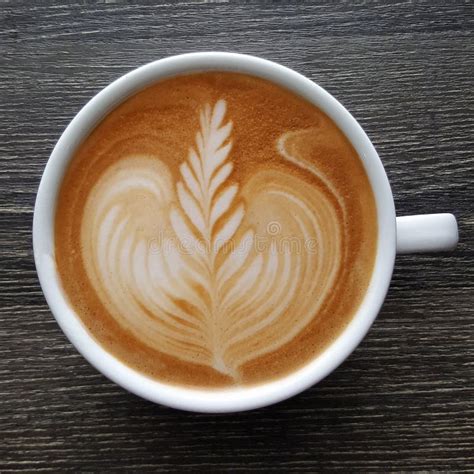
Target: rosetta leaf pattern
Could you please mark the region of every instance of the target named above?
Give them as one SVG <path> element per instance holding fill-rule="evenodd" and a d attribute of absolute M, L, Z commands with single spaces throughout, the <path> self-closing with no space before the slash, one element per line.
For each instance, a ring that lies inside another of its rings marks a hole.
<path fill-rule="evenodd" d="M 176 186 L 179 204 L 171 212 L 171 219 L 174 231 L 183 245 L 191 244 L 190 258 L 195 260 L 201 267 L 200 281 L 195 280 L 195 275 L 187 275 L 192 284 L 198 285 L 205 293 L 204 299 L 206 308 L 203 316 L 208 327 L 209 341 L 214 357 L 213 364 L 222 371 L 230 371 L 222 360 L 220 336 L 217 332 L 219 326 L 216 322 L 220 312 L 220 292 L 216 276 L 218 272 L 216 258 L 222 247 L 230 241 L 240 226 L 244 215 L 244 205 L 237 200 L 238 185 L 227 182 L 233 170 L 233 163 L 228 159 L 233 143 L 229 140 L 232 129 L 232 122 L 223 123 L 227 108 L 225 101 L 219 100 L 212 109 L 207 104 L 200 114 L 200 130 L 195 137 L 195 147 L 190 149 L 187 161 L 180 166 L 181 179 Z M 194 299 L 187 304 L 193 304 Z M 205 282 L 202 281 L 203 274 Z"/>

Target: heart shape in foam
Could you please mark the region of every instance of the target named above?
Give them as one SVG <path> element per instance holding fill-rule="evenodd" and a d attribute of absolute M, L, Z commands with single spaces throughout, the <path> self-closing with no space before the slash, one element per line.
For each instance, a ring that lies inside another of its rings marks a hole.
<path fill-rule="evenodd" d="M 296 142 L 308 131 L 290 132 L 282 136 L 276 146 L 281 157 L 314 174 L 326 189 L 324 193 L 298 177 L 286 174 L 277 168 L 257 171 L 245 184 L 232 181 L 232 122 L 225 123 L 226 103 L 221 100 L 212 108 L 206 104 L 200 115 L 200 130 L 186 160 L 180 166 L 180 178 L 175 183 L 168 167 L 156 156 L 129 156 L 111 166 L 95 185 L 87 200 L 81 231 L 82 254 L 88 276 L 101 301 L 117 321 L 150 347 L 182 360 L 207 366 L 238 379 L 240 366 L 277 349 L 290 341 L 314 319 L 330 294 L 343 261 L 344 236 L 338 215 L 344 210 L 324 176 L 298 156 Z"/>

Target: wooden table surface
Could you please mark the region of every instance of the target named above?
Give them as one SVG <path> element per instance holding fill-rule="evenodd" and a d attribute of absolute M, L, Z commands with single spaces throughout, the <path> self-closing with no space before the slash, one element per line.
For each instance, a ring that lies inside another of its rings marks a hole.
<path fill-rule="evenodd" d="M 322 471 L 334 469 L 350 471 L 390 471 L 429 470 L 470 471 L 474 470 L 474 336 L 473 105 L 474 70 L 473 9 L 472 2 L 347 2 L 322 4 L 169 2 L 158 5 L 126 6 L 110 3 L 87 6 L 83 3 L 41 5 L 37 2 L 0 4 L 0 434 L 0 471 L 185 471 Z M 363 343 L 340 368 L 317 386 L 292 399 L 275 406 L 248 413 L 215 416 L 180 412 L 152 404 L 122 390 L 93 369 L 74 349 L 57 326 L 42 295 L 33 263 L 31 232 L 35 195 L 46 160 L 62 131 L 82 105 L 108 83 L 137 66 L 168 55 L 199 50 L 228 50 L 255 54 L 292 67 L 325 87 L 352 112 L 376 145 L 391 181 L 398 213 L 453 212 L 459 220 L 460 246 L 452 253 L 398 257 L 392 283 L 383 310 Z"/>

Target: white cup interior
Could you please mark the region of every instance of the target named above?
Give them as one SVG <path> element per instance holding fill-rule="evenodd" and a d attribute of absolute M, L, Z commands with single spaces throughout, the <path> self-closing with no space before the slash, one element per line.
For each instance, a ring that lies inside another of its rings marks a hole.
<path fill-rule="evenodd" d="M 372 144 L 358 123 L 341 104 L 322 88 L 303 76 L 285 67 L 266 60 L 241 54 L 208 52 L 180 55 L 152 62 L 123 76 L 101 91 L 80 110 L 59 139 L 46 166 L 37 195 L 33 226 L 33 241 L 35 262 L 40 282 L 47 301 L 58 323 L 71 342 L 87 360 L 107 377 L 131 392 L 151 401 L 179 409 L 210 413 L 243 411 L 269 405 L 293 396 L 320 381 L 342 363 L 357 346 L 365 335 L 376 317 L 388 290 L 394 263 L 396 243 L 395 210 L 390 186 L 382 164 Z M 217 70 L 241 72 L 265 78 L 290 90 L 307 99 L 329 115 L 350 140 L 363 162 L 376 198 L 378 225 L 378 247 L 373 274 L 364 299 L 350 323 L 334 343 L 307 365 L 283 378 L 257 386 L 216 390 L 200 390 L 163 384 L 133 370 L 103 349 L 89 334 L 63 294 L 56 269 L 54 254 L 54 221 L 57 196 L 64 173 L 77 147 L 103 117 L 129 96 L 143 88 L 166 77 L 205 70 Z"/>

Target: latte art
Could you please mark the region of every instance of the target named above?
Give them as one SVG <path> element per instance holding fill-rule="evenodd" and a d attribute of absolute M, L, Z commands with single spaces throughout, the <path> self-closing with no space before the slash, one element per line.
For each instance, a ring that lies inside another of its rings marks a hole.
<path fill-rule="evenodd" d="M 181 360 L 210 366 L 214 369 L 237 378 L 239 365 L 275 350 L 293 338 L 313 317 L 332 287 L 341 262 L 341 228 L 334 208 L 325 195 L 272 170 L 260 171 L 242 188 L 232 180 L 232 122 L 225 120 L 226 102 L 220 99 L 212 109 L 207 104 L 200 113 L 200 130 L 186 160 L 180 166 L 180 180 L 175 184 L 166 165 L 156 157 L 138 156 L 127 158 L 110 167 L 93 189 L 85 208 L 81 234 L 82 250 L 88 276 L 103 302 L 122 326 L 129 329 L 146 344 Z M 256 244 L 257 226 L 247 214 L 258 216 L 260 220 L 279 218 L 265 226 L 271 241 L 260 250 Z M 306 249 L 304 245 L 295 253 L 289 245 L 280 245 L 286 238 L 301 243 L 315 242 L 315 248 Z M 158 248 L 149 246 L 157 230 L 163 237 Z M 283 157 L 288 156 L 282 139 Z M 312 298 L 304 300 L 305 294 L 311 294 Z"/>
<path fill-rule="evenodd" d="M 69 172 L 77 187 L 71 188 L 66 177 L 57 218 L 57 260 L 66 290 L 85 324 L 102 343 L 130 365 L 169 382 L 210 386 L 263 381 L 308 360 L 307 354 L 315 354 L 346 324 L 366 286 L 374 254 L 375 235 L 363 234 L 362 226 L 353 220 L 364 212 L 374 216 L 374 203 L 362 168 L 355 155 L 347 165 L 366 186 L 357 198 L 367 209 L 347 199 L 352 190 L 334 175 L 334 168 L 345 166 L 337 161 L 353 150 L 334 125 L 315 108 L 274 85 L 269 89 L 304 105 L 302 115 L 314 115 L 296 127 L 275 126 L 275 130 L 252 130 L 243 118 L 242 105 L 214 84 L 221 76 L 245 90 L 248 81 L 257 89 L 271 85 L 264 81 L 235 74 L 211 73 L 194 76 L 202 89 L 204 84 L 213 94 L 192 97 L 195 113 L 186 115 L 179 140 L 169 137 L 180 125 L 171 118 L 181 116 L 180 101 L 192 100 L 182 91 L 193 76 L 163 82 L 163 96 L 171 85 L 176 103 L 155 105 L 158 112 L 148 116 L 139 93 L 120 114 L 117 109 L 89 138 Z M 131 125 L 129 130 L 119 123 L 123 136 L 112 133 L 114 118 Z M 330 162 L 322 166 L 314 156 L 321 149 Z M 246 143 L 245 136 L 261 141 L 264 147 Z M 127 114 L 138 112 L 139 122 L 136 126 Z M 366 249 L 358 242 L 354 243 L 354 236 L 365 239 Z M 340 150 L 331 142 L 336 136 L 341 142 Z M 276 364 L 268 360 L 280 354 L 281 360 Z M 72 224 L 74 208 L 80 221 Z M 149 90 L 142 92 L 143 98 L 150 98 Z"/>

